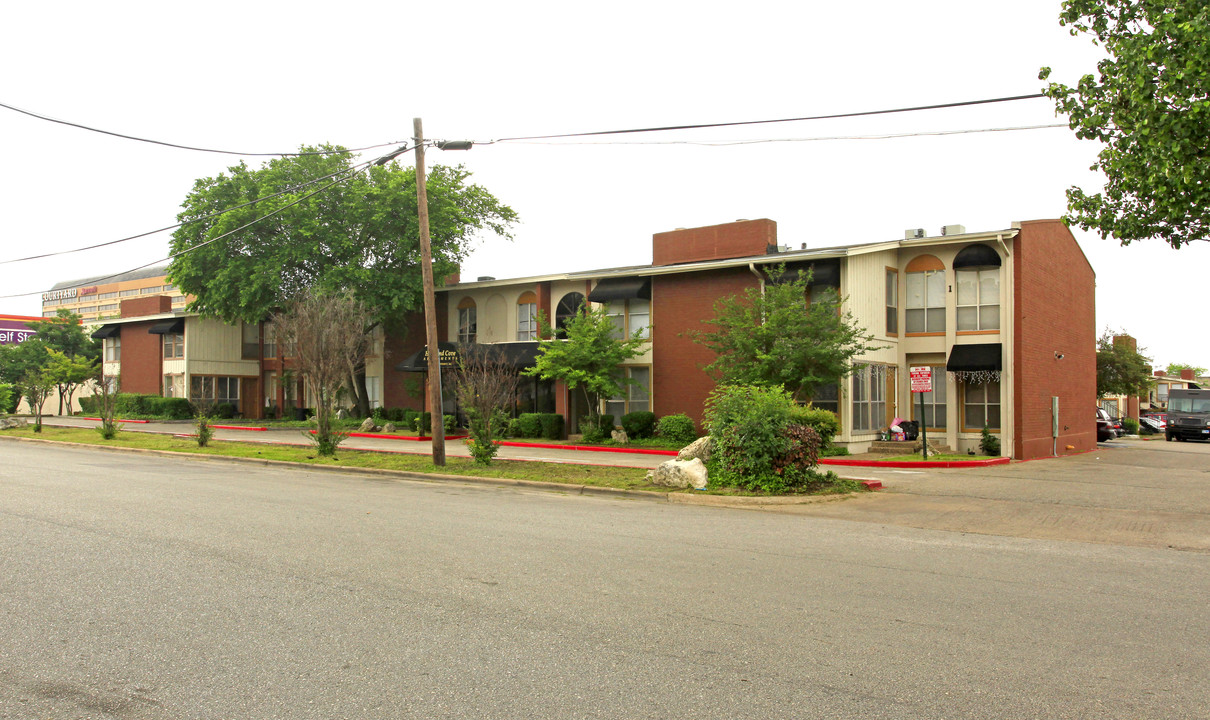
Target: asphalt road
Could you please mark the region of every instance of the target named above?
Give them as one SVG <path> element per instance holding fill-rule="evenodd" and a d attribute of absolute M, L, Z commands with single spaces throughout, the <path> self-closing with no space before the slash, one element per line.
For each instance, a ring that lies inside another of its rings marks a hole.
<path fill-rule="evenodd" d="M 1210 650 L 1206 645 L 1210 554 L 1159 548 L 986 536 L 798 515 L 607 499 L 473 485 L 378 481 L 356 476 L 2 442 L 0 469 L 0 718 L 1210 718 Z"/>

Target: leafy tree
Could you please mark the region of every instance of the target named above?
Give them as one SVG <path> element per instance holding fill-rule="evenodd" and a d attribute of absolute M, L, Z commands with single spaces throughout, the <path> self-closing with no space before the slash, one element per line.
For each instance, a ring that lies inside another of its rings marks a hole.
<path fill-rule="evenodd" d="M 715 351 L 716 359 L 704 368 L 725 385 L 760 385 L 785 388 L 799 403 L 809 400 L 818 386 L 839 381 L 849 373 L 853 359 L 874 349 L 873 337 L 859 326 L 850 313 L 841 311 L 839 297 L 831 290 L 807 304 L 806 299 L 811 275 L 800 272 L 792 281 L 767 283 L 763 289 L 749 288 L 741 295 L 721 298 L 715 302 L 715 317 L 707 322 L 715 329 L 691 332 L 691 338 Z M 784 266 L 773 269 L 774 277 L 784 276 Z"/>
<path fill-rule="evenodd" d="M 467 413 L 471 438 L 471 454 L 477 463 L 489 465 L 499 449 L 498 439 L 504 436 L 508 423 L 507 409 L 515 399 L 519 381 L 519 375 L 505 360 L 501 351 L 490 346 L 473 346 L 461 355 L 458 367 L 451 374 L 451 380 L 459 403 Z"/>
<path fill-rule="evenodd" d="M 19 381 L 20 386 L 34 417 L 34 431 L 39 434 L 42 429 L 43 406 L 55 384 L 54 378 L 50 374 L 47 369 L 50 364 L 63 357 L 62 353 L 49 349 L 38 339 L 28 339 L 19 346 L 29 358 L 25 365 L 25 370 Z"/>
<path fill-rule="evenodd" d="M 1182 363 L 1169 363 L 1165 372 L 1168 376 L 1179 377 L 1182 370 L 1192 370 L 1194 377 L 1200 377 L 1205 375 L 1207 371 L 1206 368 Z"/>
<path fill-rule="evenodd" d="M 1097 340 L 1097 389 L 1098 397 L 1109 395 L 1146 396 L 1153 382 L 1149 366 L 1150 360 L 1126 342 L 1115 343 L 1108 331 Z"/>
<path fill-rule="evenodd" d="M 73 358 L 55 349 L 50 349 L 49 361 L 43 370 L 46 376 L 58 390 L 60 414 L 62 414 L 65 400 L 69 415 L 72 404 L 72 399 L 77 389 L 92 379 L 96 374 L 99 363 L 94 360 L 85 359 L 81 357 Z"/>
<path fill-rule="evenodd" d="M 595 433 L 600 424 L 600 405 L 606 399 L 620 395 L 626 386 L 637 384 L 630 378 L 623 375 L 620 368 L 622 363 L 641 354 L 645 341 L 641 330 L 635 332 L 632 337 L 618 337 L 617 327 L 608 314 L 605 305 L 590 310 L 585 302 L 559 331 L 563 339 L 545 340 L 541 342 L 534 367 L 524 370 L 523 374 L 540 377 L 546 380 L 562 380 L 570 391 L 578 390 L 584 394 L 589 413 L 581 426 Z M 545 317 L 540 315 L 539 322 L 543 337 L 554 337 L 555 331 L 547 322 Z"/>
<path fill-rule="evenodd" d="M 54 318 L 30 322 L 28 325 L 47 348 L 55 350 L 62 354 L 66 360 L 58 362 L 53 373 L 59 400 L 58 414 L 64 414 L 64 399 L 69 415 L 71 411 L 71 400 L 77 388 L 93 376 L 92 366 L 100 362 L 101 344 L 86 333 L 80 321 L 81 316 L 61 307 Z"/>
<path fill-rule="evenodd" d="M 303 377 L 316 401 L 316 434 L 307 436 L 315 442 L 320 455 L 334 455 L 338 446 L 347 436 L 333 427 L 339 391 L 352 369 L 364 360 L 370 339 L 363 329 L 369 321 L 369 311 L 360 303 L 348 295 L 328 295 L 318 290 L 300 296 L 289 303 L 286 310 L 274 317 L 280 341 L 297 347 L 294 354 L 297 370 Z"/>
<path fill-rule="evenodd" d="M 324 153 L 277 159 L 253 170 L 241 162 L 216 177 L 197 180 L 177 219 L 186 224 L 174 233 L 170 247 L 175 255 L 167 274 L 181 291 L 196 297 L 187 308 L 204 316 L 252 323 L 267 319 L 295 297 L 312 292 L 347 295 L 369 310 L 362 330 L 367 333 L 384 323 L 399 331 L 404 315 L 423 306 L 415 170 L 391 163 L 354 174 L 351 156 L 339 146 L 302 147 L 302 152 Z M 476 235 L 487 230 L 506 239 L 517 214 L 480 186 L 467 182 L 471 174 L 461 166 L 437 166 L 431 168 L 426 179 L 434 275 L 438 281 L 457 272 Z M 369 415 L 368 399 L 364 390 L 364 368 L 357 368 L 358 380 L 353 386 L 361 413 Z M 350 179 L 303 199 L 331 180 L 302 187 L 306 182 L 332 174 Z M 253 221 L 276 210 L 282 212 L 259 222 Z M 259 200 L 256 204 L 236 209 L 241 204 Z"/>
<path fill-rule="evenodd" d="M 35 336 L 15 345 L 0 345 L 0 381 L 13 385 L 17 396 L 17 404 L 25 396 L 26 378 L 31 377 L 37 372 L 42 370 L 49 362 L 49 356 L 45 342 Z"/>
<path fill-rule="evenodd" d="M 1206 157 L 1206 138 L 1210 136 L 1210 8 L 1203 0 L 1167 0 L 1161 3 L 1138 0 L 1065 0 L 1059 22 L 1075 34 L 1088 33 L 1109 55 L 1097 64 L 1098 76 L 1084 75 L 1075 88 L 1052 82 L 1042 91 L 1056 102 L 1057 112 L 1069 116 L 1069 124 L 1079 138 L 1101 141 L 1105 145 L 1092 169 L 1100 169 L 1108 179 L 1103 193 L 1088 194 L 1076 186 L 1068 189 L 1068 222 L 1115 237 L 1124 245 L 1140 239 L 1159 238 L 1176 248 L 1193 241 L 1210 239 L 1210 164 Z M 1047 80 L 1051 69 L 1043 67 L 1038 79 Z"/>

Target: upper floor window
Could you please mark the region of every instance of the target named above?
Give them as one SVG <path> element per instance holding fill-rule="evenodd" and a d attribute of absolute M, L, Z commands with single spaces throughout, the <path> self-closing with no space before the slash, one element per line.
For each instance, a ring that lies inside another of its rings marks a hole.
<path fill-rule="evenodd" d="M 933 255 L 921 255 L 909 262 L 906 268 L 906 284 L 905 327 L 906 333 L 940 333 L 945 331 L 946 327 L 945 269 L 943 263 Z"/>
<path fill-rule="evenodd" d="M 561 339 L 566 337 L 566 325 L 574 316 L 585 308 L 586 298 L 582 293 L 572 292 L 563 296 L 557 305 L 555 323 L 556 337 Z"/>
<path fill-rule="evenodd" d="M 104 354 L 104 362 L 120 362 L 121 341 L 119 334 L 112 337 L 105 338 L 103 342 Z"/>
<path fill-rule="evenodd" d="M 475 301 L 470 296 L 461 300 L 458 306 L 458 342 L 466 344 L 475 343 L 477 335 L 477 310 Z"/>
<path fill-rule="evenodd" d="M 166 359 L 183 358 L 184 338 L 184 333 L 165 333 L 163 336 L 163 357 Z"/>
<path fill-rule="evenodd" d="M 517 302 L 517 315 L 518 319 L 516 339 L 520 341 L 527 340 L 538 340 L 538 334 L 536 294 L 527 291 L 521 295 Z"/>
<path fill-rule="evenodd" d="M 987 245 L 978 244 L 965 247 L 954 259 L 955 278 L 957 287 L 957 331 L 975 331 L 996 330 L 1000 329 L 1000 274 L 1001 260 L 999 254 Z"/>
<path fill-rule="evenodd" d="M 898 271 L 892 268 L 887 268 L 886 273 L 886 335 L 897 335 L 898 331 Z"/>

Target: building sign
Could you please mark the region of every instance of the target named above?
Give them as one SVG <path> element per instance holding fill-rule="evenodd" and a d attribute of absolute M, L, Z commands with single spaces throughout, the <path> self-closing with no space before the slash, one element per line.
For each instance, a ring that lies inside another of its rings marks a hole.
<path fill-rule="evenodd" d="M 18 344 L 35 335 L 35 332 L 26 325 L 22 318 L 18 318 L 9 316 L 0 316 L 0 345 Z M 37 318 L 29 318 L 29 320 L 34 320 Z"/>
<path fill-rule="evenodd" d="M 911 392 L 916 393 L 926 393 L 932 391 L 932 387 L 931 366 L 912 366 L 909 372 L 910 376 Z"/>
<path fill-rule="evenodd" d="M 439 364 L 444 367 L 456 366 L 459 361 L 459 355 L 457 351 L 453 349 L 439 348 L 438 355 Z M 428 360 L 428 348 L 426 346 L 419 356 L 418 360 L 421 365 L 427 366 Z"/>
<path fill-rule="evenodd" d="M 78 295 L 83 295 L 94 294 L 98 293 L 99 287 L 95 285 L 93 286 L 83 287 L 78 290 Z"/>
<path fill-rule="evenodd" d="M 71 298 L 77 297 L 78 293 L 78 288 L 68 288 L 47 292 L 42 294 L 42 300 L 44 301 Z M 93 291 L 95 292 L 95 287 Z"/>

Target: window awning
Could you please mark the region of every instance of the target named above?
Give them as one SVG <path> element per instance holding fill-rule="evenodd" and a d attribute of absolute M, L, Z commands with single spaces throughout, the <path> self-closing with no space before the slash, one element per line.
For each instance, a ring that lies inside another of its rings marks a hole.
<path fill-rule="evenodd" d="M 637 299 L 643 299 L 650 300 L 651 296 L 650 286 L 651 282 L 650 277 L 624 277 L 622 278 L 607 278 L 599 281 L 589 295 L 588 300 L 595 303 L 606 303 L 620 300 Z"/>
<path fill-rule="evenodd" d="M 520 370 L 532 367 L 539 352 L 540 342 L 512 342 L 493 344 L 458 344 L 447 342 L 439 343 L 441 364 L 442 369 L 456 366 L 462 354 L 492 354 L 513 369 Z M 427 372 L 427 346 L 409 356 L 393 367 L 397 372 Z"/>
<path fill-rule="evenodd" d="M 826 259 L 807 263 L 795 263 L 786 266 L 785 272 L 780 275 L 774 275 L 770 272 L 770 282 L 778 283 L 791 282 L 798 279 L 799 272 L 810 272 L 811 278 L 808 285 L 812 287 L 823 286 L 838 288 L 840 284 L 839 259 Z"/>
<path fill-rule="evenodd" d="M 178 334 L 183 332 L 185 324 L 184 318 L 178 318 L 174 319 L 161 321 L 156 323 L 148 330 L 149 334 L 155 334 L 159 335 L 168 334 Z"/>
<path fill-rule="evenodd" d="M 1002 371 L 1002 343 L 983 343 L 981 344 L 968 344 L 956 345 L 952 348 L 945 369 L 950 372 L 965 371 Z"/>
<path fill-rule="evenodd" d="M 90 337 L 94 339 L 106 339 L 119 336 L 120 332 L 121 326 L 116 324 L 108 324 L 110 325 L 105 325 L 93 332 Z"/>
<path fill-rule="evenodd" d="M 1000 256 L 993 248 L 983 244 L 974 244 L 966 247 L 957 254 L 953 262 L 953 269 L 959 269 L 973 267 L 1000 267 L 1002 263 Z"/>

